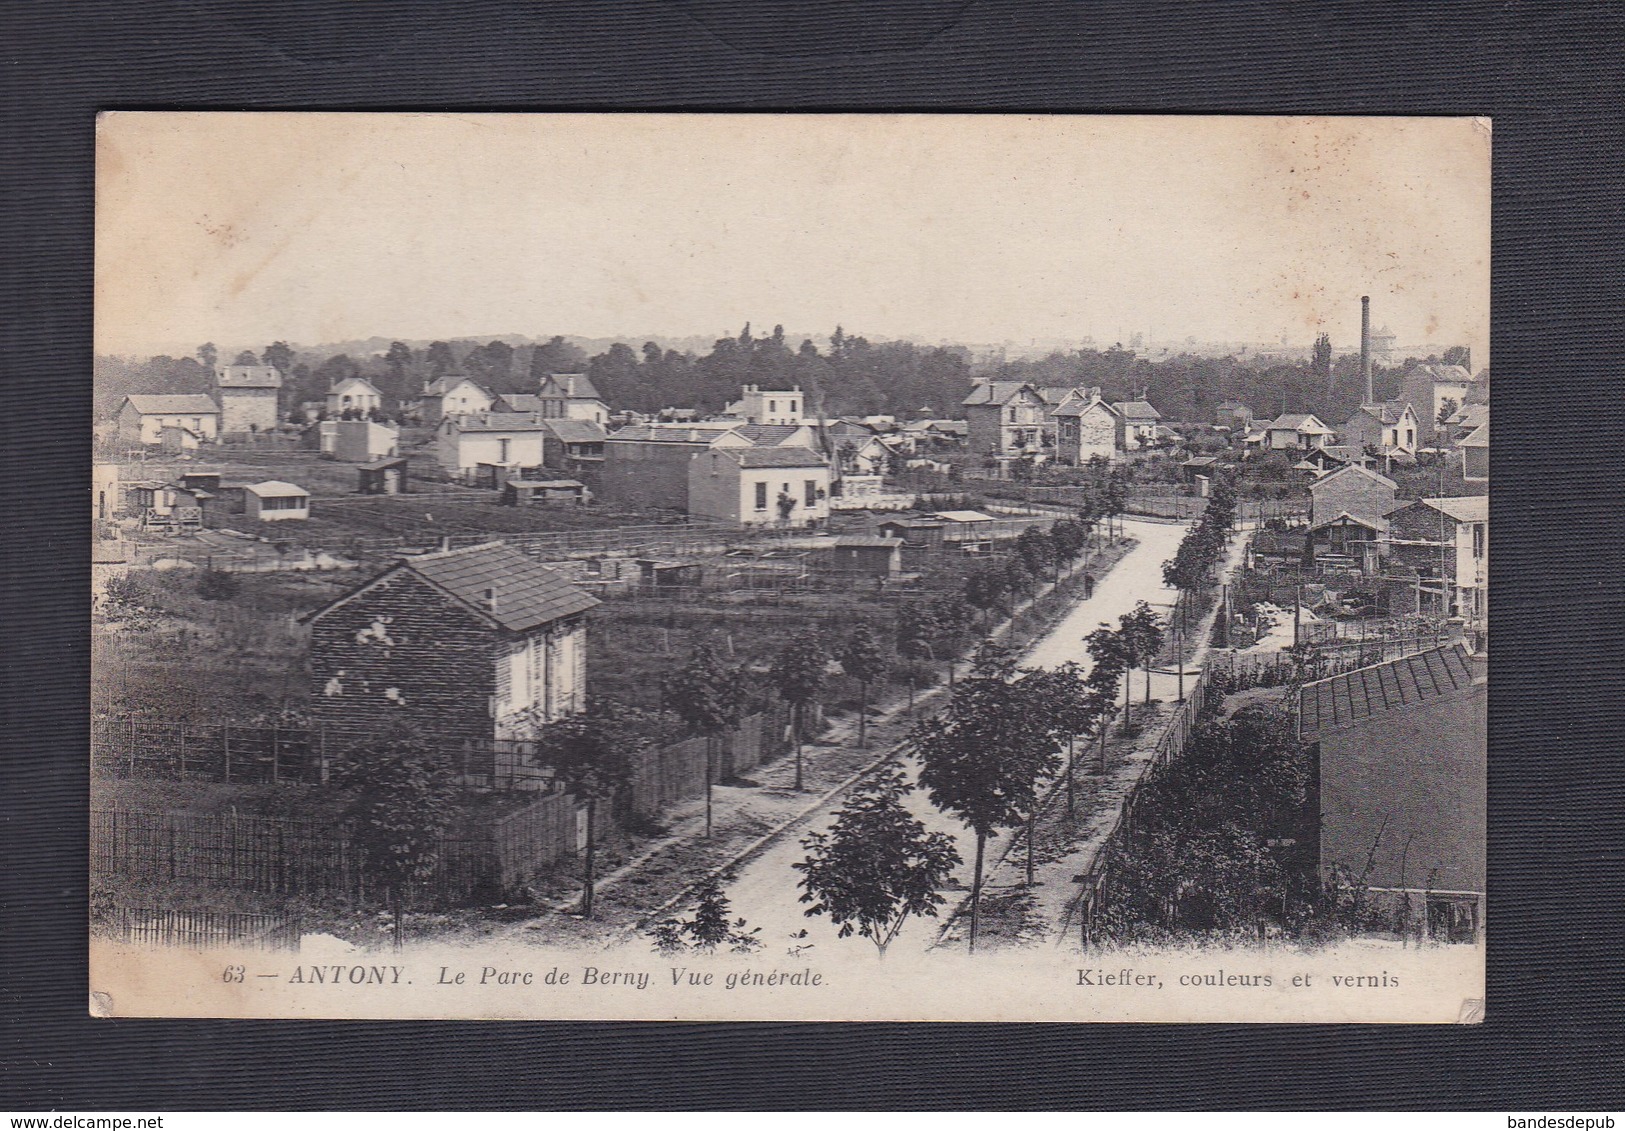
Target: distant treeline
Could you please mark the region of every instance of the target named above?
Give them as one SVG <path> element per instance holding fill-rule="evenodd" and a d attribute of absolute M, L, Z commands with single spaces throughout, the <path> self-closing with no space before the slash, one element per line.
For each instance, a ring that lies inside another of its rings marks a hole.
<path fill-rule="evenodd" d="M 1218 403 L 1238 399 L 1264 418 L 1286 411 L 1314 412 L 1332 425 L 1347 419 L 1363 398 L 1357 355 L 1321 356 L 1313 363 L 1290 363 L 1264 356 L 1213 358 L 1181 355 L 1154 362 L 1117 347 L 1054 353 L 1043 359 L 975 362 L 961 346 L 923 346 L 904 341 L 873 342 L 837 327 L 822 350 L 809 339 L 792 346 L 780 326 L 760 336 L 747 324 L 737 336 L 719 338 L 707 354 L 617 343 L 593 357 L 563 337 L 516 346 L 507 341 L 436 341 L 418 349 L 399 341 L 368 356 L 322 355 L 292 349 L 285 341 L 224 358 L 207 342 L 192 357 L 96 358 L 95 367 L 97 415 L 110 416 L 126 394 L 210 392 L 216 361 L 275 365 L 284 375 L 282 410 L 323 398 L 334 382 L 360 375 L 379 387 L 391 414 L 419 395 L 427 383 L 449 374 L 467 375 L 496 393 L 533 392 L 547 373 L 585 372 L 612 407 L 651 413 L 670 406 L 717 413 L 748 383 L 772 389 L 800 386 L 826 415 L 956 416 L 975 376 L 1027 381 L 1042 386 L 1100 386 L 1109 401 L 1146 397 L 1170 420 L 1211 421 Z M 1374 388 L 1379 399 L 1396 395 L 1401 374 L 1420 361 L 1466 363 L 1465 351 L 1449 350 L 1444 357 L 1410 358 L 1397 367 L 1377 367 Z"/>

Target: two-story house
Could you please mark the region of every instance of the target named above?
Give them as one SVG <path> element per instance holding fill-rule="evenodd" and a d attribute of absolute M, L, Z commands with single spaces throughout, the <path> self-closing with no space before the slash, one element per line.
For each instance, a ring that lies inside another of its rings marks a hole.
<path fill-rule="evenodd" d="M 1214 423 L 1216 427 L 1232 430 L 1250 428 L 1254 419 L 1254 412 L 1247 404 L 1238 401 L 1227 400 L 1216 406 L 1214 412 Z"/>
<path fill-rule="evenodd" d="M 1159 438 L 1158 426 L 1162 417 L 1159 411 L 1144 399 L 1112 403 L 1111 408 L 1119 417 L 1120 450 L 1131 451 L 1150 446 Z"/>
<path fill-rule="evenodd" d="M 339 418 L 348 413 L 364 416 L 382 408 L 383 394 L 379 389 L 364 378 L 356 376 L 343 379 L 332 386 L 326 398 L 326 411 L 329 418 Z"/>
<path fill-rule="evenodd" d="M 805 418 L 805 396 L 799 386 L 786 390 L 764 390 L 755 385 L 746 385 L 741 388 L 741 399 L 726 406 L 724 416 L 748 424 L 773 425 L 801 425 Z"/>
<path fill-rule="evenodd" d="M 310 625 L 311 713 L 315 721 L 337 730 L 371 734 L 394 722 L 429 736 L 477 739 L 532 739 L 542 725 L 583 709 L 586 695 L 584 614 L 599 603 L 556 571 L 537 563 L 498 541 L 463 548 L 403 557 L 377 575 L 301 619 Z"/>
<path fill-rule="evenodd" d="M 446 375 L 427 384 L 418 401 L 418 414 L 424 423 L 436 427 L 448 416 L 484 413 L 492 410 L 496 398 L 484 387 L 466 376 Z"/>
<path fill-rule="evenodd" d="M 1056 427 L 1055 458 L 1058 463 L 1074 466 L 1084 465 L 1094 458 L 1112 459 L 1117 454 L 1125 423 L 1113 407 L 1101 399 L 1098 390 L 1091 390 L 1089 395 L 1076 390 L 1053 411 Z"/>
<path fill-rule="evenodd" d="M 1317 561 L 1327 558 L 1346 558 L 1350 564 L 1371 575 L 1379 571 L 1389 525 L 1389 515 L 1395 510 L 1397 486 L 1393 481 L 1364 467 L 1350 464 L 1310 483 L 1311 506 L 1309 540 L 1311 556 Z"/>
<path fill-rule="evenodd" d="M 485 413 L 476 415 L 445 417 L 437 431 L 436 454 L 441 465 L 449 472 L 469 482 L 479 479 L 481 466 L 505 472 L 540 468 L 544 466 L 544 445 L 548 434 L 547 423 L 532 414 Z M 488 485 L 498 487 L 506 474 L 492 474 Z"/>
<path fill-rule="evenodd" d="M 983 380 L 977 381 L 971 392 L 962 402 L 966 416 L 969 450 L 977 455 L 1014 456 L 1039 454 L 1042 450 L 1048 407 L 1035 387 L 1025 382 Z"/>
<path fill-rule="evenodd" d="M 1432 443 L 1441 428 L 1439 422 L 1449 401 L 1458 407 L 1466 401 L 1473 385 L 1473 378 L 1466 368 L 1459 365 L 1419 364 L 1409 371 L 1401 381 L 1399 400 L 1411 404 L 1418 418 L 1420 440 L 1425 445 Z"/>
<path fill-rule="evenodd" d="M 1335 433 L 1313 414 L 1284 414 L 1262 426 L 1263 446 L 1270 451 L 1304 451 L 1325 446 L 1331 442 Z"/>
<path fill-rule="evenodd" d="M 537 395 L 541 404 L 541 415 L 545 420 L 562 419 L 589 421 L 605 427 L 609 421 L 609 407 L 586 375 L 574 373 L 547 374 L 541 382 Z"/>
<path fill-rule="evenodd" d="M 822 525 L 829 515 L 830 463 L 821 453 L 802 447 L 746 447 L 714 445 L 691 459 L 688 465 L 688 512 L 696 517 L 739 524 L 801 527 Z"/>
<path fill-rule="evenodd" d="M 222 434 L 267 432 L 275 430 L 279 421 L 278 402 L 283 376 L 275 367 L 267 365 L 217 365 L 215 371 L 215 380 L 220 413 L 220 430 Z"/>
<path fill-rule="evenodd" d="M 1415 457 L 1421 434 L 1419 420 L 1411 405 L 1401 401 L 1391 400 L 1378 404 L 1362 404 L 1341 428 L 1339 437 L 1342 444 L 1385 457 L 1400 457 L 1406 461 Z"/>
<path fill-rule="evenodd" d="M 1477 630 L 1486 625 L 1488 614 L 1488 496 L 1460 496 L 1419 499 L 1393 512 L 1388 536 L 1390 561 L 1415 569 L 1421 590 L 1431 594 L 1435 610 L 1462 617 Z"/>

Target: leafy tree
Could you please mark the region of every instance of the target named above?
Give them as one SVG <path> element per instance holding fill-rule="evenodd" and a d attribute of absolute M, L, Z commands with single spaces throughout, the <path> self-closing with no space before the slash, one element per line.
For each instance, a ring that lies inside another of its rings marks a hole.
<path fill-rule="evenodd" d="M 291 375 L 294 355 L 292 349 L 287 342 L 279 340 L 266 347 L 261 355 L 265 364 L 275 368 L 285 376 Z"/>
<path fill-rule="evenodd" d="M 1446 398 L 1441 404 L 1436 420 L 1437 425 L 1441 427 L 1445 426 L 1451 417 L 1457 412 L 1460 406 L 1455 398 Z"/>
<path fill-rule="evenodd" d="M 538 385 L 548 375 L 554 373 L 578 373 L 587 371 L 587 358 L 584 352 L 568 342 L 560 335 L 555 335 L 546 342 L 534 347 L 530 356 L 529 372 L 533 385 Z M 600 389 L 605 395 L 609 395 L 609 390 Z"/>
<path fill-rule="evenodd" d="M 1098 736 L 1099 740 L 1100 772 L 1105 772 L 1106 735 L 1117 689 L 1125 680 L 1125 674 L 1130 668 L 1130 660 L 1120 633 L 1103 624 L 1084 638 L 1086 647 L 1092 661 L 1091 669 L 1086 681 L 1099 711 Z M 1125 687 L 1125 729 L 1127 725 L 1127 691 Z"/>
<path fill-rule="evenodd" d="M 204 368 L 212 372 L 218 362 L 218 348 L 211 342 L 206 342 L 198 347 L 195 352 L 197 358 Z"/>
<path fill-rule="evenodd" d="M 971 899 L 969 947 L 974 952 L 978 923 L 986 840 L 1000 829 L 1021 825 L 1036 804 L 1036 781 L 1054 756 L 1054 740 L 1048 721 L 1038 717 L 1030 690 L 1010 678 L 1011 663 L 1007 654 L 984 648 L 970 677 L 960 682 L 943 712 L 917 722 L 910 737 L 920 763 L 919 782 L 935 805 L 952 814 L 974 832 L 976 843 Z"/>
<path fill-rule="evenodd" d="M 1467 369 L 1471 370 L 1470 353 L 1470 348 L 1466 346 L 1454 346 L 1446 349 L 1441 357 L 1441 363 L 1445 365 L 1458 365 Z"/>
<path fill-rule="evenodd" d="M 682 720 L 692 732 L 703 735 L 707 741 L 706 804 L 706 838 L 710 839 L 712 831 L 712 787 L 715 774 L 716 746 L 722 734 L 740 720 L 745 699 L 743 674 L 740 669 L 725 665 L 711 642 L 702 640 L 694 648 L 688 663 L 662 681 L 662 704 Z"/>
<path fill-rule="evenodd" d="M 365 867 L 388 894 L 394 917 L 394 940 L 397 950 L 401 946 L 404 914 L 412 885 L 432 874 L 439 861 L 441 843 L 456 816 L 456 782 L 443 761 L 417 732 L 397 726 L 352 749 L 333 779 L 353 794 L 344 811 L 344 823 Z"/>
<path fill-rule="evenodd" d="M 696 900 L 690 919 L 682 920 L 669 918 L 657 924 L 650 933 L 657 952 L 668 956 L 688 950 L 709 954 L 725 945 L 731 953 L 746 954 L 760 948 L 759 928 L 750 928 L 743 918 L 731 919 L 731 903 L 723 887 L 737 878 L 730 872 L 709 875 L 695 890 Z"/>
<path fill-rule="evenodd" d="M 794 790 L 803 790 L 803 770 L 802 747 L 805 710 L 822 692 L 828 677 L 829 656 L 821 642 L 815 637 L 790 639 L 775 656 L 769 672 L 769 681 L 779 695 L 792 709 L 792 732 L 796 758 Z"/>
<path fill-rule="evenodd" d="M 867 718 L 870 686 L 873 681 L 882 678 L 887 671 L 886 654 L 867 622 L 860 622 L 853 630 L 838 658 L 845 674 L 860 683 L 859 749 L 867 749 Z"/>
<path fill-rule="evenodd" d="M 586 842 L 584 852 L 581 915 L 592 918 L 595 890 L 595 865 L 598 804 L 609 800 L 631 781 L 635 755 L 652 744 L 652 720 L 646 712 L 605 699 L 592 699 L 583 713 L 562 718 L 544 727 L 536 743 L 535 758 L 541 764 L 551 768 L 569 793 L 586 806 Z"/>
<path fill-rule="evenodd" d="M 242 366 L 256 366 L 260 364 L 260 358 L 250 350 L 242 350 L 236 357 L 232 364 Z"/>
<path fill-rule="evenodd" d="M 1034 579 L 1038 579 L 1055 566 L 1057 559 L 1054 546 L 1047 534 L 1037 526 L 1030 526 L 1019 535 L 1015 543 L 1016 560 L 1020 562 L 1023 571 Z"/>
<path fill-rule="evenodd" d="M 1150 700 L 1151 666 L 1159 652 L 1165 637 L 1165 631 L 1160 619 L 1147 602 L 1139 601 L 1131 612 L 1120 616 L 1120 633 L 1124 639 L 1125 651 L 1145 671 L 1145 697 L 1148 704 Z"/>
<path fill-rule="evenodd" d="M 432 341 L 428 348 L 426 360 L 430 377 L 439 378 L 457 370 L 457 362 L 450 343 L 443 341 Z"/>
<path fill-rule="evenodd" d="M 791 866 L 802 873 L 800 901 L 810 904 L 806 916 L 827 915 L 842 938 L 856 934 L 873 942 L 881 958 L 910 916 L 934 916 L 944 899 L 938 892 L 961 860 L 951 836 L 930 831 L 904 807 L 903 796 L 911 789 L 901 769 L 884 768 L 840 808 L 828 832 L 814 832 L 801 841 L 809 856 Z"/>

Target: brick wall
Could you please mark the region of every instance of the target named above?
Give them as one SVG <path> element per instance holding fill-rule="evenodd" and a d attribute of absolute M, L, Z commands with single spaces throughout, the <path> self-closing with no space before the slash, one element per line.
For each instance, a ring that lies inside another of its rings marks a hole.
<path fill-rule="evenodd" d="M 337 729 L 360 730 L 402 721 L 426 733 L 471 737 L 491 736 L 490 701 L 495 692 L 497 634 L 491 627 L 410 573 L 403 571 L 316 619 L 311 626 L 311 713 L 314 721 Z"/>

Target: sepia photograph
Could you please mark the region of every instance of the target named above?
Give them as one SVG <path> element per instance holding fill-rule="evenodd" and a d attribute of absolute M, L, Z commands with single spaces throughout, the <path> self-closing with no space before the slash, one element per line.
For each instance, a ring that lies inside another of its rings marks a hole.
<path fill-rule="evenodd" d="M 96 124 L 89 1011 L 98 1017 L 1477 1023 L 1485 1018 L 1491 124 L 1487 118 L 878 114 L 485 114 L 153 111 L 104 113 Z"/>

